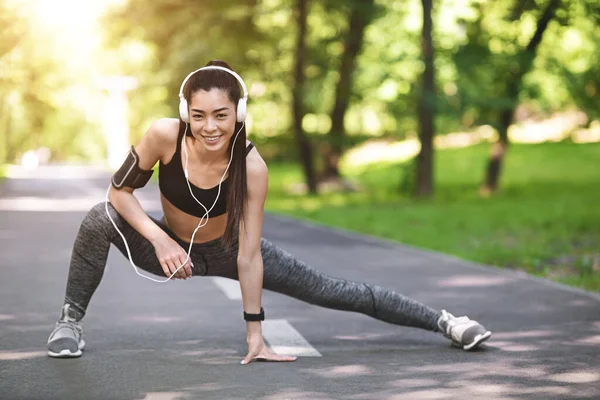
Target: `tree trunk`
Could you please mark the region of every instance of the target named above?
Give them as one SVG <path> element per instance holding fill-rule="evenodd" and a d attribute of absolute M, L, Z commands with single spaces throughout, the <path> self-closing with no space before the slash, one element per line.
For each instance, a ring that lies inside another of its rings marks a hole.
<path fill-rule="evenodd" d="M 514 111 L 514 107 L 501 112 L 499 126 L 499 140 L 491 146 L 487 169 L 486 172 L 486 181 L 482 186 L 480 191 L 481 195 L 486 196 L 497 189 L 503 162 L 509 144 L 508 133 L 508 129 L 511 123 Z"/>
<path fill-rule="evenodd" d="M 294 81 L 292 110 L 293 116 L 293 126 L 295 137 L 305 176 L 308 191 L 312 194 L 317 194 L 317 189 L 316 177 L 313 165 L 313 160 L 312 147 L 302 128 L 302 120 L 305 114 L 303 103 L 304 70 L 305 58 L 305 44 L 307 21 L 307 6 L 308 0 L 298 0 L 296 12 L 297 16 L 298 35 L 296 45 L 296 57 L 294 71 Z"/>
<path fill-rule="evenodd" d="M 432 0 L 422 0 L 423 19 L 421 45 L 425 68 L 422 79 L 422 92 L 418 107 L 419 127 L 419 137 L 421 148 L 416 160 L 416 179 L 415 194 L 419 197 L 427 197 L 433 195 L 433 177 L 434 151 L 433 147 L 435 107 L 434 59 L 434 52 L 432 38 L 433 23 L 432 22 Z"/>
<path fill-rule="evenodd" d="M 334 106 L 330 115 L 332 124 L 328 135 L 329 143 L 324 153 L 324 170 L 321 176 L 320 180 L 339 179 L 341 178 L 338 165 L 343 152 L 343 143 L 345 135 L 344 120 L 345 114 L 348 109 L 352 83 L 351 80 L 353 72 L 355 68 L 355 61 L 362 47 L 365 29 L 372 19 L 374 3 L 374 0 L 363 0 L 358 2 L 354 2 L 350 14 L 350 22 L 339 69 L 339 80 L 336 87 Z"/>
<path fill-rule="evenodd" d="M 500 112 L 499 121 L 499 139 L 491 148 L 486 174 L 485 180 L 480 189 L 481 196 L 489 196 L 498 189 L 504 157 L 507 151 L 509 145 L 508 130 L 513 121 L 514 112 L 517 105 L 519 93 L 521 88 L 523 76 L 530 70 L 533 64 L 538 46 L 541 42 L 544 33 L 549 23 L 554 16 L 557 8 L 558 8 L 562 0 L 551 0 L 538 21 L 536 30 L 532 38 L 519 58 L 519 68 L 508 81 L 506 93 L 511 105 Z"/>

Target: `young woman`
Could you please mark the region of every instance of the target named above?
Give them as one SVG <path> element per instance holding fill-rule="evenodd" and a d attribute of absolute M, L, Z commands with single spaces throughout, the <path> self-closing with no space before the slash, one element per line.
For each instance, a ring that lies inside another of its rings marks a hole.
<path fill-rule="evenodd" d="M 247 325 L 248 352 L 242 365 L 256 360 L 292 361 L 296 358 L 273 353 L 263 342 L 261 323 L 265 315 L 260 303 L 263 288 L 291 296 L 309 303 L 335 309 L 359 312 L 389 323 L 440 332 L 465 350 L 472 350 L 492 335 L 481 324 L 466 317 L 457 318 L 443 310 L 438 311 L 402 295 L 375 285 L 332 278 L 314 269 L 261 237 L 268 178 L 267 166 L 252 143 L 246 140 L 245 121 L 247 91 L 244 82 L 226 63 L 215 61 L 190 74 L 180 86 L 180 119 L 162 119 L 155 122 L 113 177 L 107 196 L 108 200 L 93 207 L 83 219 L 73 247 L 65 298 L 60 317 L 48 340 L 48 354 L 53 357 L 79 357 L 84 346 L 81 321 L 91 298 L 102 279 L 111 243 L 147 272 L 170 279 L 187 279 L 194 276 L 219 276 L 239 280 L 242 292 L 244 315 Z M 148 216 L 132 193 L 147 183 L 156 162 L 159 162 L 159 185 L 164 216 L 159 221 Z"/>

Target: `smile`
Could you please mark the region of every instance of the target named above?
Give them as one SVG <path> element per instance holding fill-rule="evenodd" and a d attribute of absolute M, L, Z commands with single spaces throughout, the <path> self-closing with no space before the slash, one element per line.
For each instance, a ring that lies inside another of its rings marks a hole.
<path fill-rule="evenodd" d="M 215 142 L 216 142 L 224 135 L 212 136 L 206 136 L 202 135 L 205 140 L 212 143 Z"/>

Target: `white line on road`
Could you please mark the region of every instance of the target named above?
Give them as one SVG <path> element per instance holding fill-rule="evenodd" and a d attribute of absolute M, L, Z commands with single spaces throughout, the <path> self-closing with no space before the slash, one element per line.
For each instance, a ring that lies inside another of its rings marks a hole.
<path fill-rule="evenodd" d="M 321 357 L 322 355 L 286 320 L 265 320 L 262 324 L 262 331 L 264 339 L 268 342 L 270 348 L 276 353 L 282 355 L 313 357 Z"/>
<path fill-rule="evenodd" d="M 264 338 L 275 353 L 283 355 L 315 357 L 321 357 L 322 355 L 286 320 L 270 320 L 268 319 L 262 322 L 262 333 Z M 238 300 L 242 299 L 241 290 L 238 281 L 226 278 L 218 277 L 212 277 L 213 282 L 219 287 L 230 300 Z"/>

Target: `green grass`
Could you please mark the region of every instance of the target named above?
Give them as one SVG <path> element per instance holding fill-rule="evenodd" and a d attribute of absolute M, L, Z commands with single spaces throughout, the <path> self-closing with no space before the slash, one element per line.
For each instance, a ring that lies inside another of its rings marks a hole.
<path fill-rule="evenodd" d="M 500 267 L 513 268 L 593 291 L 600 291 L 600 144 L 576 144 L 563 142 L 528 145 L 516 144 L 511 146 L 504 165 L 500 192 L 491 198 L 481 198 L 478 191 L 488 156 L 489 146 L 481 145 L 460 149 L 437 150 L 435 163 L 436 195 L 432 200 L 418 200 L 399 194 L 397 189 L 406 168 L 401 164 L 375 165 L 363 170 L 346 168 L 345 175 L 363 187 L 360 192 L 350 194 L 334 193 L 317 196 L 293 195 L 285 191 L 288 185 L 303 181 L 299 166 L 291 165 L 269 164 L 270 186 L 267 209 L 271 211 L 425 248 Z"/>

